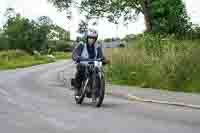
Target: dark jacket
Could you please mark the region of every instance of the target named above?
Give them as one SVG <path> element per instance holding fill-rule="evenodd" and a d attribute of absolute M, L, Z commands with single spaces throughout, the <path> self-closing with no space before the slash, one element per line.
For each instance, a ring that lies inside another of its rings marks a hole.
<path fill-rule="evenodd" d="M 101 47 L 97 47 L 97 49 L 96 51 L 94 46 L 90 47 L 87 45 L 87 51 L 89 55 L 89 59 L 93 59 L 95 57 L 104 59 L 105 57 L 103 55 L 102 49 Z M 72 58 L 75 62 L 79 62 L 84 59 L 82 58 L 84 57 L 81 57 L 83 50 L 86 44 L 83 44 L 81 43 L 75 47 L 72 54 Z"/>

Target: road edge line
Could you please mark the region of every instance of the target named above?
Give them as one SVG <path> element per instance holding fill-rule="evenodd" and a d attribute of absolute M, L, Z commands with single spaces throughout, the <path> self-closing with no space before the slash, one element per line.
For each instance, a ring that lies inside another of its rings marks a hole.
<path fill-rule="evenodd" d="M 113 96 L 120 97 L 124 98 L 130 101 L 136 101 L 150 103 L 162 104 L 174 106 L 185 107 L 189 108 L 196 109 L 200 110 L 200 105 L 189 104 L 178 102 L 173 102 L 158 100 L 148 99 L 136 96 L 130 94 L 126 94 L 126 95 L 118 93 L 114 93 L 110 90 L 105 92 L 107 93 L 105 94 Z"/>

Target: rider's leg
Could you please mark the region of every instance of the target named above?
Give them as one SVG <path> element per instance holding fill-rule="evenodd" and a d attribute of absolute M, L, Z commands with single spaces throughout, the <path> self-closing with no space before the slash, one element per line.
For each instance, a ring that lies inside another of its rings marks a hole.
<path fill-rule="evenodd" d="M 80 92 L 81 84 L 84 78 L 84 73 L 85 69 L 84 65 L 80 64 L 77 65 L 77 70 L 75 76 L 75 81 L 76 95 L 79 96 L 80 94 Z"/>

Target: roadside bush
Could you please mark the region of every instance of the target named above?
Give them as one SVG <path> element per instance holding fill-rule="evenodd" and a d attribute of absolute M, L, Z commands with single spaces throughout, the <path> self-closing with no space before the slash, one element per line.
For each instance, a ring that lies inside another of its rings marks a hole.
<path fill-rule="evenodd" d="M 0 37 L 0 51 L 4 50 L 8 50 L 10 48 L 8 40 L 3 37 Z"/>
<path fill-rule="evenodd" d="M 62 40 L 56 40 L 54 41 L 49 41 L 48 44 L 49 50 L 51 54 L 53 51 L 65 51 L 67 49 L 72 47 L 70 43 L 70 42 Z"/>

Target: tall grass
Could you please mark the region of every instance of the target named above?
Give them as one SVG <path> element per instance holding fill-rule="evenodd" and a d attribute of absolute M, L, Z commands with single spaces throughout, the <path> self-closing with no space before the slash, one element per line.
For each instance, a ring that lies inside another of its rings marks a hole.
<path fill-rule="evenodd" d="M 181 41 L 170 39 L 165 39 L 161 40 L 156 37 L 152 37 L 148 36 L 149 37 L 142 38 L 138 40 L 132 41 L 132 45 L 127 48 L 121 49 L 106 49 L 105 51 L 107 58 L 109 58 L 111 62 L 111 65 L 107 67 L 106 72 L 107 78 L 115 83 L 120 84 L 133 85 L 150 88 L 164 89 L 173 91 L 196 92 L 200 92 L 200 58 L 199 60 L 200 54 L 200 41 L 196 40 L 192 41 L 187 40 Z"/>

